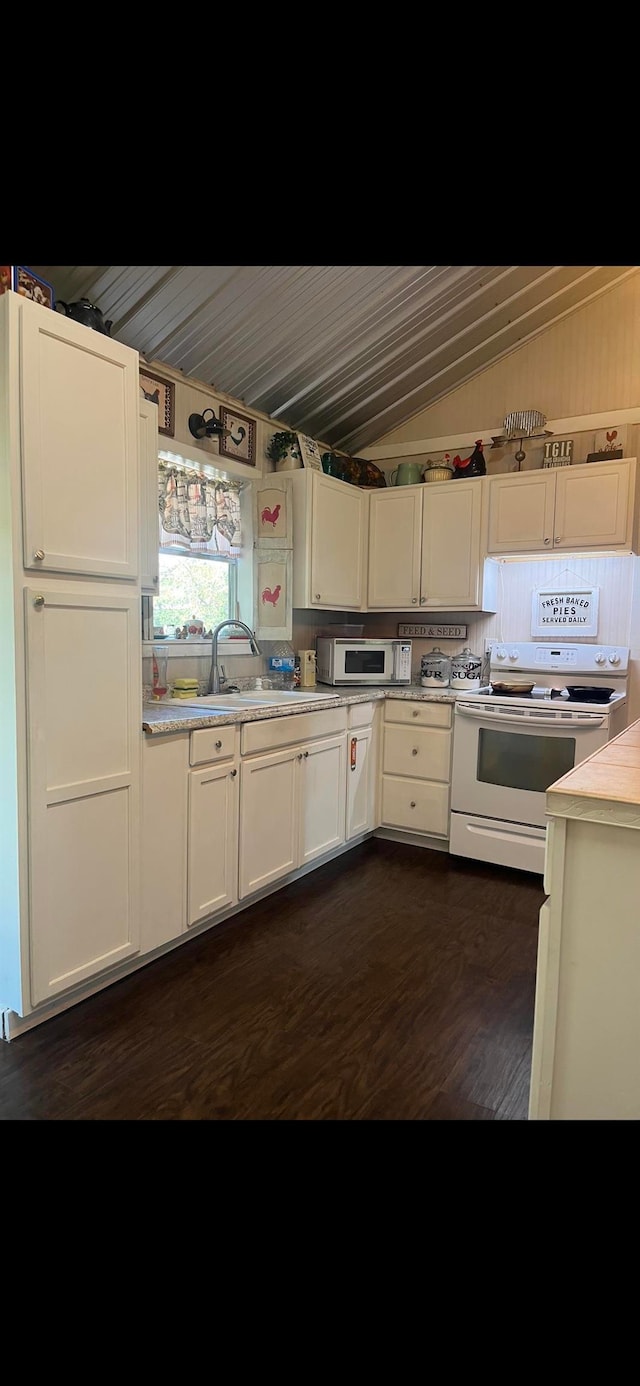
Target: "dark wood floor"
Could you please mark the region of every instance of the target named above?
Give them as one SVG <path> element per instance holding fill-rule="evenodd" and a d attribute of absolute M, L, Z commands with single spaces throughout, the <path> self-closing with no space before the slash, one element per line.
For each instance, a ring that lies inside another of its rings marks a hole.
<path fill-rule="evenodd" d="M 374 838 L 79 1005 L 0 1046 L 0 1120 L 527 1120 L 538 919 L 543 894 L 541 877 Z"/>

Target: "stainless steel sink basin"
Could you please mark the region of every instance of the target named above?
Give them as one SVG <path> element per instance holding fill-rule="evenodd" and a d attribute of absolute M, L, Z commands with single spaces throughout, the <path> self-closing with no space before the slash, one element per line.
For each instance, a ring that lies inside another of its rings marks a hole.
<path fill-rule="evenodd" d="M 319 692 L 315 690 L 261 690 L 255 689 L 234 693 L 205 695 L 191 699 L 172 699 L 164 700 L 175 706 L 180 705 L 187 708 L 197 708 L 217 713 L 222 713 L 236 710 L 284 705 L 295 706 L 303 706 L 309 703 L 334 700 L 336 695 L 331 692 Z"/>

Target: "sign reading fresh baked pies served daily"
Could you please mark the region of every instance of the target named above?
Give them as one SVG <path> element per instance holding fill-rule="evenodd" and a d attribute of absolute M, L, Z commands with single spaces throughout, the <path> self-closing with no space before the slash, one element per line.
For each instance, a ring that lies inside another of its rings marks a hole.
<path fill-rule="evenodd" d="M 599 587 L 583 587 L 579 582 L 575 587 L 569 588 L 563 584 L 559 589 L 534 589 L 532 596 L 532 613 L 531 632 L 534 637 L 561 638 L 596 636 L 598 632 Z"/>

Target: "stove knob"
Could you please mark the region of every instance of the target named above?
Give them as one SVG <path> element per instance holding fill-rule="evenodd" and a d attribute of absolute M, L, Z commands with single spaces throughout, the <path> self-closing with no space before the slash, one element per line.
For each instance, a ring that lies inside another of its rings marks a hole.
<path fill-rule="evenodd" d="M 507 657 L 507 650 L 503 647 L 498 647 L 495 652 L 497 659 L 502 660 Z"/>
<path fill-rule="evenodd" d="M 603 651 L 598 651 L 595 655 L 595 661 L 597 665 L 603 665 L 606 661 L 606 657 Z"/>
<path fill-rule="evenodd" d="M 509 659 L 512 661 L 516 661 L 518 658 L 518 651 L 514 649 L 509 651 Z"/>
<path fill-rule="evenodd" d="M 620 657 L 615 651 L 608 657 L 610 665 L 618 665 L 620 662 Z"/>

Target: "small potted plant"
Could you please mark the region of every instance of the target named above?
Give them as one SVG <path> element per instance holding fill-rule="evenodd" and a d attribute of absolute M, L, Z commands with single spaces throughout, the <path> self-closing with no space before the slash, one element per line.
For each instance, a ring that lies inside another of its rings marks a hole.
<path fill-rule="evenodd" d="M 298 441 L 298 436 L 296 432 L 285 430 L 272 435 L 266 449 L 266 456 L 275 463 L 275 471 L 283 471 L 301 468 L 303 464 Z"/>

